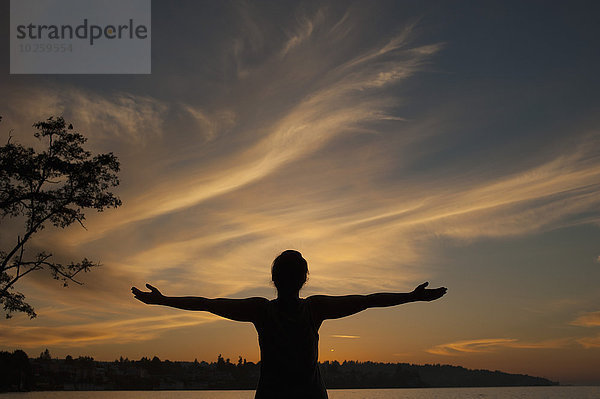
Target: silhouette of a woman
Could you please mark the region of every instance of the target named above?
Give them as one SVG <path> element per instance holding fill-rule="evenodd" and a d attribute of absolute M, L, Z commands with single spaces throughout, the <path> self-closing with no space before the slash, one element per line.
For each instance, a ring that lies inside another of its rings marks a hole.
<path fill-rule="evenodd" d="M 426 289 L 427 283 L 423 283 L 410 293 L 379 293 L 367 295 L 356 295 L 338 296 L 316 295 L 305 298 L 299 298 L 299 291 L 306 282 L 308 271 L 307 262 L 297 250 L 286 250 L 275 259 L 272 266 L 272 279 L 277 290 L 277 298 L 273 300 L 257 297 L 242 299 L 211 299 L 200 297 L 170 297 L 162 295 L 159 290 L 149 284 L 145 285 L 151 292 L 143 292 L 135 287 L 131 288 L 135 298 L 147 304 L 158 304 L 187 310 L 206 311 L 236 321 L 252 322 L 258 332 L 261 357 L 260 376 L 255 399 L 322 399 L 328 397 L 318 367 L 318 330 L 324 320 L 345 317 L 372 307 L 387 307 L 415 301 L 431 301 L 441 297 L 448 291 L 445 287 Z"/>

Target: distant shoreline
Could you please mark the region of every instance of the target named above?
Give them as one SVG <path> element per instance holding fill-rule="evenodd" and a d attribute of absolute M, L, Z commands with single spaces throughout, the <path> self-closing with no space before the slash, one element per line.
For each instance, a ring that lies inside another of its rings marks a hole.
<path fill-rule="evenodd" d="M 164 391 L 255 390 L 260 372 L 260 363 L 248 362 L 240 356 L 235 364 L 219 355 L 216 362 L 209 363 L 205 361 L 184 362 L 162 361 L 156 356 L 151 359 L 144 357 L 137 361 L 121 358 L 111 362 L 97 361 L 90 357 L 53 359 L 47 350 L 37 358 L 29 359 L 23 351 L 18 350 L 12 353 L 0 351 L 0 392 L 29 391 Z M 355 361 L 333 362 L 326 361 L 318 364 L 327 389 L 388 389 L 411 388 L 456 388 L 560 386 L 559 382 L 539 377 L 486 370 L 473 370 L 458 366 L 434 364 L 419 365 L 403 363 L 359 362 Z"/>

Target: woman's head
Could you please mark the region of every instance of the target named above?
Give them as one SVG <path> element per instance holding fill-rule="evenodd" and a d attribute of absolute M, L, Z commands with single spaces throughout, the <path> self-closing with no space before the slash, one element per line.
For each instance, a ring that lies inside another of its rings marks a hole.
<path fill-rule="evenodd" d="M 299 291 L 307 280 L 308 269 L 307 262 L 302 256 L 300 252 L 293 250 L 286 250 L 276 257 L 272 265 L 272 280 L 277 288 L 278 292 L 288 292 L 293 293 Z"/>

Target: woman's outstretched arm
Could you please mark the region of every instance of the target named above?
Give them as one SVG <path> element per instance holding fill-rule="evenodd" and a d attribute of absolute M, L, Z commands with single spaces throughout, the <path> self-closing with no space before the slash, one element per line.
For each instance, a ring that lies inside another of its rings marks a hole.
<path fill-rule="evenodd" d="M 142 291 L 135 287 L 131 289 L 135 298 L 146 304 L 153 304 L 173 307 L 180 309 L 198 311 L 207 311 L 216 315 L 236 321 L 254 322 L 258 319 L 264 306 L 268 301 L 267 299 L 258 297 L 242 299 L 232 299 L 222 298 L 212 299 L 201 297 L 173 297 L 165 296 L 156 288 L 146 283 L 149 292 Z"/>
<path fill-rule="evenodd" d="M 336 296 L 317 295 L 309 297 L 310 302 L 313 315 L 318 323 L 328 319 L 335 319 L 351 315 L 372 307 L 387 307 L 415 301 L 432 301 L 440 298 L 447 292 L 447 288 L 443 287 L 432 289 L 427 289 L 428 282 L 425 282 L 409 293 L 378 293 L 367 295 L 358 295 Z"/>

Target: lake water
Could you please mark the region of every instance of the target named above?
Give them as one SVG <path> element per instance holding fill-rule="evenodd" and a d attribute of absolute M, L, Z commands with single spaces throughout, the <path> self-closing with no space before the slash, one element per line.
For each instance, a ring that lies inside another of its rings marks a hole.
<path fill-rule="evenodd" d="M 330 399 L 600 399 L 600 387 L 566 387 L 513 387 L 491 388 L 439 388 L 405 389 L 367 389 L 345 390 L 328 390 Z M 254 399 L 254 391 L 72 391 L 62 392 L 44 392 L 6 393 L 0 394 L 0 399 Z"/>

